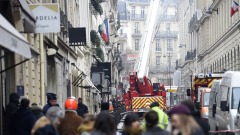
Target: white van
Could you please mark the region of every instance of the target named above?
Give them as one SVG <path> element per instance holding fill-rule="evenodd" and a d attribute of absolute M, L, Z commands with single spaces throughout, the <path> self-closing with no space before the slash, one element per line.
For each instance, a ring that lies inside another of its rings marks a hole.
<path fill-rule="evenodd" d="M 235 130 L 235 128 L 234 123 L 237 112 L 239 102 L 240 98 L 240 72 L 228 71 L 223 76 L 219 91 L 217 94 L 217 105 L 215 118 L 216 120 L 216 130 Z"/>
<path fill-rule="evenodd" d="M 210 126 L 210 130 L 213 131 L 216 129 L 216 122 L 215 118 L 216 110 L 217 101 L 217 97 L 216 97 L 218 92 L 220 88 L 221 80 L 214 80 L 211 88 L 210 97 L 209 103 L 208 116 L 208 121 Z"/>

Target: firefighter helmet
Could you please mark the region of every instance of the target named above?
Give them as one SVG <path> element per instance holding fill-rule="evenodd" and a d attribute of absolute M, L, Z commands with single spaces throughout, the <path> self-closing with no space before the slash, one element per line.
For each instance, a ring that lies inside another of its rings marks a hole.
<path fill-rule="evenodd" d="M 77 110 L 78 105 L 77 100 L 75 97 L 71 97 L 67 98 L 67 100 L 65 102 L 65 109 L 68 110 Z"/>

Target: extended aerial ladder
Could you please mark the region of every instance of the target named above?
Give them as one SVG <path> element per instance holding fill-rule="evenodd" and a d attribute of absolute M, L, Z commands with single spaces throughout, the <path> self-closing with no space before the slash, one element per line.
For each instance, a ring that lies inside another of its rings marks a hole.
<path fill-rule="evenodd" d="M 161 96 L 160 91 L 153 91 L 153 87 L 151 81 L 147 78 L 149 69 L 149 65 L 151 48 L 152 43 L 159 27 L 160 26 L 157 26 L 158 22 L 160 7 L 160 0 L 151 0 L 151 1 L 148 14 L 148 19 L 147 17 L 145 32 L 141 40 L 140 45 L 140 49 L 138 59 L 135 66 L 134 71 L 136 72 L 131 72 L 129 81 L 130 87 L 128 93 L 126 93 L 124 98 L 125 100 L 127 111 L 128 109 L 129 108 L 134 109 L 145 108 L 149 108 L 149 102 L 158 101 L 160 102 L 162 107 L 164 108 L 165 104 L 162 97 Z"/>

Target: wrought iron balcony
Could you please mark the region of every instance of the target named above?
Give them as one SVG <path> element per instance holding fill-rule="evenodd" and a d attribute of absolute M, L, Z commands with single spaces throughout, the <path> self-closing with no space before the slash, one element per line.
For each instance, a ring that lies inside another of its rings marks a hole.
<path fill-rule="evenodd" d="M 164 16 L 164 15 L 159 18 L 159 22 L 166 21 L 175 21 L 176 17 L 175 15 L 170 15 Z"/>
<path fill-rule="evenodd" d="M 149 72 L 152 73 L 169 73 L 169 66 L 163 65 L 159 65 L 159 67 L 155 66 L 153 66 L 149 67 Z M 174 67 L 171 67 L 170 72 L 174 72 L 175 71 Z"/>
<path fill-rule="evenodd" d="M 138 32 L 134 33 L 133 32 L 132 37 L 141 37 L 142 35 L 142 33 Z"/>
<path fill-rule="evenodd" d="M 126 14 L 122 15 L 119 15 L 119 19 L 122 20 L 130 20 L 131 16 L 130 18 L 130 15 L 124 15 Z"/>
<path fill-rule="evenodd" d="M 197 22 L 198 24 L 197 17 L 197 12 L 195 12 L 190 21 L 188 25 L 189 32 L 193 32 L 193 31 L 198 29 L 198 25 Z"/>
<path fill-rule="evenodd" d="M 131 20 L 146 20 L 147 15 L 145 14 L 131 14 Z"/>
<path fill-rule="evenodd" d="M 150 5 L 150 0 L 128 0 L 128 1 L 130 5 L 133 4 L 137 4 L 140 5 L 138 4 L 145 5 Z"/>
<path fill-rule="evenodd" d="M 126 39 L 127 37 L 127 33 L 122 33 L 124 34 L 120 34 L 119 37 L 121 39 Z"/>
<path fill-rule="evenodd" d="M 185 57 L 185 61 L 190 61 L 195 59 L 196 55 L 196 49 L 194 50 L 187 51 L 187 55 Z"/>
<path fill-rule="evenodd" d="M 178 33 L 175 31 L 161 31 L 157 33 L 156 36 L 158 38 L 177 38 L 178 37 Z"/>

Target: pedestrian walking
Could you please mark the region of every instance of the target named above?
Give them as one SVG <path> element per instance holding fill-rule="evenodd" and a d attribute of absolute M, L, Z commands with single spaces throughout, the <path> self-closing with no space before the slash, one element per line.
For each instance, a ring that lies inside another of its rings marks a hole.
<path fill-rule="evenodd" d="M 83 120 L 80 116 L 79 117 L 76 111 L 77 109 L 77 103 L 78 105 L 76 98 L 74 97 L 69 97 L 65 102 L 65 114 L 64 118 L 60 121 L 60 126 L 59 124 L 58 130 L 60 135 L 78 135 L 78 134 L 77 130 L 80 125 L 82 124 Z"/>
<path fill-rule="evenodd" d="M 84 104 L 82 102 L 82 98 L 79 97 L 78 100 L 78 106 L 77 111 L 78 115 L 82 117 L 83 118 L 85 114 L 89 113 L 88 112 L 88 107 Z"/>
<path fill-rule="evenodd" d="M 110 113 L 106 111 L 103 111 L 98 114 L 100 115 L 98 115 L 94 125 L 94 131 L 90 134 L 93 135 L 115 135 L 117 134 L 116 130 L 116 126 L 113 118 Z"/>
<path fill-rule="evenodd" d="M 191 114 L 195 120 L 201 128 L 203 131 L 205 135 L 208 135 L 209 133 L 209 126 L 208 122 L 207 122 L 201 117 L 200 113 L 196 110 L 192 101 L 190 100 L 184 100 L 186 101 L 182 101 L 181 104 L 185 105 L 190 110 Z"/>
<path fill-rule="evenodd" d="M 47 104 L 43 107 L 43 111 L 44 115 L 46 114 L 48 109 L 52 106 L 59 106 L 57 103 L 57 99 L 56 94 L 52 93 L 47 93 Z"/>
<path fill-rule="evenodd" d="M 180 104 L 175 106 L 170 110 L 169 115 L 171 119 L 172 129 L 172 135 L 204 135 L 204 134 L 202 130 L 192 116 L 190 110 L 184 105 Z"/>
<path fill-rule="evenodd" d="M 9 103 L 6 107 L 6 129 L 9 135 L 14 135 L 13 129 L 14 115 L 17 111 L 19 106 L 19 98 L 20 98 L 18 94 L 16 93 L 11 93 L 9 97 L 10 101 Z"/>
<path fill-rule="evenodd" d="M 112 118 L 113 117 L 115 125 L 119 124 L 118 123 L 117 120 L 114 115 L 114 112 L 112 112 L 110 113 L 109 106 L 110 108 L 110 104 L 107 102 L 103 102 L 101 105 L 101 112 L 105 111 L 111 114 Z"/>
<path fill-rule="evenodd" d="M 157 111 L 158 117 L 158 121 L 159 119 L 158 125 L 161 129 L 166 130 L 166 129 L 168 125 L 168 115 L 164 112 L 162 112 L 164 111 L 160 109 L 160 104 L 157 102 L 153 102 L 150 106 L 151 110 L 155 111 L 156 113 Z M 146 123 L 144 118 L 143 123 L 143 128 L 146 129 Z"/>
<path fill-rule="evenodd" d="M 47 112 L 46 114 L 47 115 L 40 118 L 39 119 L 35 124 L 31 132 L 31 135 L 59 135 L 57 129 L 60 124 L 60 121 L 63 117 L 64 119 L 64 111 L 63 111 L 58 107 L 57 107 L 53 106 L 55 107 L 50 107 Z"/>
<path fill-rule="evenodd" d="M 84 118 L 83 120 L 83 124 L 78 128 L 78 133 L 82 135 L 90 135 L 93 130 L 94 124 L 96 119 L 94 115 L 87 114 Z"/>
<path fill-rule="evenodd" d="M 14 116 L 14 128 L 11 130 L 14 130 L 14 135 L 29 135 L 31 134 L 31 130 L 34 125 L 36 121 L 36 119 L 29 108 L 30 100 L 25 98 L 24 98 L 21 100 L 20 107 L 17 111 Z"/>
<path fill-rule="evenodd" d="M 31 110 L 33 114 L 36 118 L 37 119 L 38 119 L 43 116 L 44 116 L 43 111 L 36 103 L 33 103 L 31 106 Z"/>
<path fill-rule="evenodd" d="M 107 102 L 103 102 L 101 105 L 101 111 L 108 111 L 109 113 L 109 103 Z"/>
<path fill-rule="evenodd" d="M 146 125 L 146 131 L 141 135 L 168 135 L 170 134 L 166 131 L 160 128 L 158 124 L 159 122 L 159 116 L 157 112 L 152 110 L 152 111 L 149 112 L 145 114 L 144 119 L 145 117 Z"/>
<path fill-rule="evenodd" d="M 127 114 L 126 118 L 125 116 L 124 124 L 124 128 L 122 134 L 123 135 L 141 135 L 142 131 L 140 127 L 140 125 L 138 115 L 137 115 L 134 113 L 129 113 L 131 114 Z"/>

